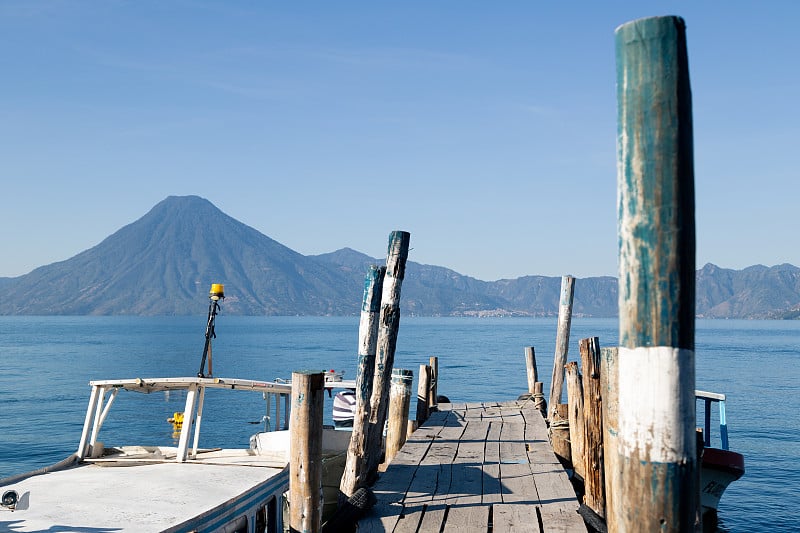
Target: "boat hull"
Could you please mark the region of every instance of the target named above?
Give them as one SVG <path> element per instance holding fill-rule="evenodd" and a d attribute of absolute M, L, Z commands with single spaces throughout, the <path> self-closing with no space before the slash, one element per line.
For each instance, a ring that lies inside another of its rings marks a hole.
<path fill-rule="evenodd" d="M 732 451 L 715 448 L 706 448 L 703 452 L 701 479 L 701 503 L 704 513 L 710 511 L 716 511 L 722 496 L 729 484 L 739 479 L 745 472 L 744 459 L 743 455 Z"/>

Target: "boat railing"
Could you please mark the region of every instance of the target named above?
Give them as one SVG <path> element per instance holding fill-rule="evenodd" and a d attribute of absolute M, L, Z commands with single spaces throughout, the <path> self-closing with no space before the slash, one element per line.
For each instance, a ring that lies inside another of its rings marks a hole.
<path fill-rule="evenodd" d="M 711 447 L 711 415 L 713 403 L 718 403 L 721 449 L 728 450 L 729 446 L 725 406 L 726 398 L 724 394 L 696 390 L 695 393 L 696 400 L 702 400 L 704 403 L 704 425 L 703 427 L 704 447 Z"/>

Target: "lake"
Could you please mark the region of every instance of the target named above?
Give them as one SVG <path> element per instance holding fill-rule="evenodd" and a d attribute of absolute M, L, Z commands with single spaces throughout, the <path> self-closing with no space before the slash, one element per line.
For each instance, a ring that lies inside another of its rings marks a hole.
<path fill-rule="evenodd" d="M 0 478 L 54 463 L 76 451 L 88 402 L 88 380 L 140 377 L 192 376 L 198 372 L 204 341 L 205 317 L 0 317 L 0 356 L 4 375 L 0 389 Z M 731 448 L 745 455 L 747 473 L 726 491 L 719 510 L 721 532 L 797 531 L 793 505 L 800 496 L 800 416 L 800 321 L 767 321 L 699 320 L 696 337 L 697 389 L 725 393 Z M 454 401 L 512 400 L 527 389 L 523 347 L 535 346 L 540 378 L 548 391 L 555 346 L 556 318 L 402 318 L 394 367 L 418 370 L 433 354 L 439 357 L 440 377 L 439 392 Z M 293 369 L 345 370 L 345 378 L 355 378 L 358 317 L 234 317 L 219 315 L 212 355 L 215 376 L 261 379 L 289 378 Z M 263 413 L 244 406 L 205 412 L 203 446 L 218 446 L 234 440 L 245 446 Z M 142 419 L 126 442 L 141 438 L 152 444 L 170 444 L 172 429 L 165 419 L 183 408 L 183 398 L 158 396 L 159 408 L 151 419 Z M 618 333 L 616 319 L 573 319 L 569 360 L 577 360 L 579 338 L 598 336 L 603 347 L 616 345 Z M 107 446 L 122 442 L 122 433 L 115 429 L 114 415 L 137 410 L 139 400 L 123 404 L 119 399 L 102 433 Z"/>

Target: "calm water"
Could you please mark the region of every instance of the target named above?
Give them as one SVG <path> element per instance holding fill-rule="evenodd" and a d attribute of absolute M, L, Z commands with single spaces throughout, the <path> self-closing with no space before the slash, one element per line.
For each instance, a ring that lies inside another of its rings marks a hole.
<path fill-rule="evenodd" d="M 126 317 L 0 317 L 0 358 L 4 375 L 0 387 L 0 478 L 54 463 L 76 450 L 89 394 L 88 380 L 140 377 L 189 376 L 197 374 L 204 338 L 205 317 L 132 318 Z M 800 321 L 699 321 L 697 335 L 697 389 L 727 393 L 729 433 L 732 448 L 745 454 L 747 474 L 726 491 L 720 507 L 721 530 L 733 532 L 798 530 L 793 507 L 800 497 L 800 416 Z M 540 375 L 548 391 L 555 341 L 556 319 L 531 319 L 402 318 L 395 366 L 417 370 L 432 354 L 440 357 L 440 392 L 455 401 L 508 400 L 527 390 L 523 346 L 535 345 Z M 358 318 L 313 318 L 233 317 L 221 315 L 217 321 L 217 338 L 214 344 L 214 375 L 270 380 L 289 377 L 293 369 L 344 369 L 347 377 L 355 377 Z M 171 444 L 173 428 L 164 420 L 183 407 L 183 397 L 159 395 L 120 395 L 100 435 L 107 445 L 123 444 L 119 421 L 127 413 L 153 412 L 147 417 L 140 415 L 135 428 L 125 430 L 125 442 Z M 218 408 L 209 392 L 203 424 L 203 446 L 220 446 L 235 441 L 244 445 L 264 413 L 246 392 L 240 405 Z M 579 338 L 599 336 L 602 345 L 613 346 L 618 338 L 616 320 L 575 319 L 571 328 L 570 359 L 574 361 Z M 138 408 L 144 403 L 151 404 L 147 410 Z"/>

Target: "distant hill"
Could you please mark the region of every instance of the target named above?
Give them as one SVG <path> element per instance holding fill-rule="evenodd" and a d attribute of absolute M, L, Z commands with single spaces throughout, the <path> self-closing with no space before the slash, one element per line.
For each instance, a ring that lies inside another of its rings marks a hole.
<path fill-rule="evenodd" d="M 210 283 L 226 284 L 225 314 L 247 315 L 354 315 L 359 313 L 365 272 L 369 265 L 384 262 L 348 248 L 317 256 L 304 256 L 227 215 L 206 200 L 195 196 L 165 198 L 143 217 L 116 232 L 97 245 L 69 259 L 35 269 L 31 273 L 14 278 L 0 278 L 5 297 L 0 315 L 174 315 L 205 314 Z M 529 276 L 491 282 L 479 280 L 439 266 L 408 262 L 401 303 L 404 314 L 432 316 L 490 316 L 495 315 L 550 316 L 558 313 L 560 277 Z M 716 318 L 797 318 L 800 314 L 800 269 L 789 264 L 774 267 L 754 266 L 740 271 L 724 269 L 709 264 L 697 272 L 697 315 Z M 576 316 L 612 317 L 617 315 L 617 283 L 614 277 L 580 278 L 576 283 L 574 310 Z"/>

